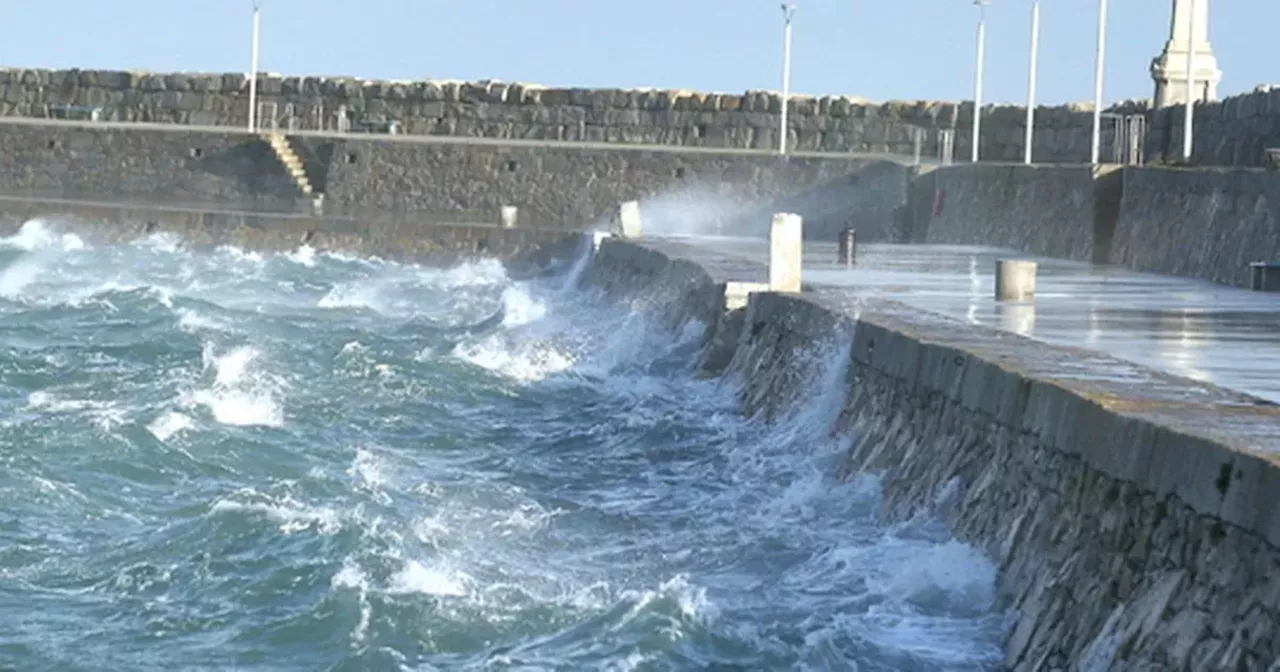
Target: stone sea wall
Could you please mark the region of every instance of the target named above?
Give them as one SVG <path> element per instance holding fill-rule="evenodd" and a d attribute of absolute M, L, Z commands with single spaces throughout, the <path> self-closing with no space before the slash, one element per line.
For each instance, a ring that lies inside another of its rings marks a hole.
<path fill-rule="evenodd" d="M 773 149 L 778 145 L 781 97 L 773 92 L 705 93 L 692 91 L 552 88 L 531 84 L 490 81 L 372 81 L 351 77 L 289 77 L 265 74 L 258 77 L 262 124 L 286 126 L 290 117 L 298 130 L 336 130 L 340 114 L 352 123 L 397 121 L 405 134 L 704 147 Z M 245 127 L 248 119 L 248 80 L 244 74 L 147 73 L 76 70 L 0 70 L 0 115 L 42 117 L 68 106 L 98 108 L 103 120 Z M 872 102 L 847 96 L 812 97 L 796 95 L 789 108 L 789 146 L 795 151 L 914 155 L 918 144 L 925 159 L 939 157 L 940 129 L 954 129 L 956 157 L 970 155 L 972 104 L 931 101 Z M 1076 162 L 1089 158 L 1092 114 L 1081 106 L 1040 107 L 1035 155 L 1039 161 Z M 1025 111 L 1015 106 L 985 107 L 982 155 L 986 160 L 1018 160 L 1023 154 Z"/>
<path fill-rule="evenodd" d="M 1265 166 L 1265 149 L 1280 147 L 1280 87 L 1262 86 L 1253 91 L 1197 106 L 1195 110 L 1193 160 L 1195 164 L 1207 166 Z M 1148 117 L 1149 123 L 1146 139 L 1146 154 L 1149 160 L 1159 162 L 1181 162 L 1183 133 L 1185 117 L 1182 105 L 1152 111 Z"/>
<path fill-rule="evenodd" d="M 1094 254 L 1095 176 L 1099 173 L 1089 166 L 1028 166 L 1019 164 L 989 165 L 978 164 L 937 169 L 929 182 L 933 191 L 918 194 L 931 202 L 925 204 L 928 222 L 919 228 L 918 242 L 1009 247 L 1038 255 L 1084 260 L 1091 260 Z"/>
<path fill-rule="evenodd" d="M 714 93 L 668 90 L 550 88 L 533 84 L 492 81 L 373 81 L 352 77 L 298 77 L 259 75 L 260 120 L 267 127 L 336 131 L 340 115 L 351 123 L 399 121 L 403 133 L 426 135 L 707 147 L 768 149 L 778 147 L 780 96 L 774 92 Z M 248 78 L 242 73 L 159 73 L 87 70 L 0 69 L 0 116 L 41 117 L 60 114 L 84 115 L 92 107 L 106 120 L 245 127 L 248 120 Z M 809 97 L 795 95 L 789 113 L 789 144 L 797 151 L 914 155 L 918 140 L 925 159 L 939 157 L 940 129 L 954 129 L 956 158 L 970 156 L 972 104 L 934 101 L 872 102 L 848 96 Z M 1198 107 L 1195 160 L 1204 165 L 1263 165 L 1263 148 L 1280 145 L 1280 89 L 1264 88 Z M 1038 108 L 1034 155 L 1037 162 L 1078 163 L 1090 160 L 1092 113 L 1086 104 Z M 1014 105 L 984 106 L 981 156 L 984 161 L 1019 161 L 1023 156 L 1025 108 Z M 1108 108 L 1109 115 L 1142 114 L 1148 121 L 1143 150 L 1150 161 L 1177 160 L 1181 155 L 1182 108 L 1149 109 L 1145 102 L 1124 102 Z M 1101 130 L 1104 161 L 1116 154 L 1115 118 L 1107 117 Z"/>
<path fill-rule="evenodd" d="M 1017 616 L 1004 644 L 1009 669 L 1261 669 L 1280 658 L 1280 642 L 1269 635 L 1280 623 L 1280 586 L 1271 575 L 1280 558 L 1280 513 L 1271 504 L 1279 487 L 1280 409 L 1262 401 L 1189 380 L 1172 377 L 1089 352 L 1054 347 L 1006 333 L 965 325 L 886 301 L 851 307 L 833 295 L 756 293 L 750 297 L 731 370 L 744 379 L 743 411 L 768 414 L 774 407 L 815 394 L 814 382 L 796 374 L 795 362 L 817 346 L 843 343 L 848 369 L 834 378 L 845 390 L 830 432 L 852 440 L 844 474 L 867 471 L 882 473 L 886 519 L 901 520 L 926 509 L 949 521 L 957 537 L 982 549 L 997 564 L 999 606 Z M 637 287 L 646 288 L 669 269 L 690 278 L 673 260 L 641 245 L 609 240 L 594 261 L 597 277 L 623 278 L 640 258 L 647 271 Z M 704 296 L 718 291 L 710 276 L 688 281 Z M 692 313 L 706 314 L 705 300 Z"/>
<path fill-rule="evenodd" d="M 293 143 L 304 160 L 312 184 L 324 195 L 324 215 L 366 219 L 407 217 L 419 222 L 497 222 L 502 205 L 519 207 L 519 226 L 583 230 L 624 201 L 662 196 L 670 208 L 748 214 L 782 196 L 857 179 L 863 171 L 886 162 L 846 155 L 777 157 L 767 153 L 567 144 L 406 139 L 352 135 L 332 137 L 294 136 Z M 313 212 L 312 198 L 301 192 L 267 142 L 258 136 L 234 130 L 141 127 L 123 124 L 0 123 L 0 151 L 6 156 L 0 171 L 0 194 L 301 213 Z M 873 227 L 886 228 L 894 206 L 906 198 L 903 191 L 880 191 L 846 207 L 864 208 Z M 762 231 L 767 223 L 741 223 Z"/>
<path fill-rule="evenodd" d="M 987 165 L 968 165 L 940 168 L 917 178 L 910 188 L 910 241 L 1007 247 L 1036 255 L 1120 265 L 1141 271 L 1203 279 L 1238 286 L 1249 285 L 1249 262 L 1280 260 L 1280 177 L 1265 170 L 1196 168 Z"/>
<path fill-rule="evenodd" d="M 1280 175 L 1259 170 L 1233 169 L 1207 169 L 1185 170 L 1142 167 L 1125 169 L 1121 212 L 1109 261 L 1143 271 L 1199 278 L 1226 284 L 1249 286 L 1249 263 L 1257 261 L 1280 261 Z"/>

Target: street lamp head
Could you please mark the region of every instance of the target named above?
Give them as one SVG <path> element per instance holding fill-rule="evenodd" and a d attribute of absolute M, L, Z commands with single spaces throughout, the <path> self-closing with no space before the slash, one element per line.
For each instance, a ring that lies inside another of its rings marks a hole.
<path fill-rule="evenodd" d="M 991 0 L 973 0 L 973 4 L 976 6 L 983 7 L 989 6 L 991 4 Z"/>
<path fill-rule="evenodd" d="M 797 6 L 795 3 L 782 3 L 781 6 L 784 16 L 787 21 L 790 21 L 796 10 Z"/>

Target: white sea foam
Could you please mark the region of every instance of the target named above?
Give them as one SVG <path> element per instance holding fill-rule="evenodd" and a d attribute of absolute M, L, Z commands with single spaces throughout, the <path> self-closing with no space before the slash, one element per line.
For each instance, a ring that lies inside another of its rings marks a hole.
<path fill-rule="evenodd" d="M 29 252 L 40 250 L 77 251 L 85 249 L 86 245 L 81 238 L 73 234 L 60 234 L 47 221 L 40 219 L 33 219 L 25 222 L 13 236 L 0 238 L 0 245 Z"/>
<path fill-rule="evenodd" d="M 508 328 L 521 326 L 543 318 L 546 314 L 547 310 L 545 303 L 531 296 L 526 286 L 514 285 L 503 291 L 502 298 L 504 312 L 503 325 Z"/>
<path fill-rule="evenodd" d="M 574 356 L 560 351 L 553 344 L 545 343 L 519 344 L 514 348 L 499 335 L 494 335 L 473 343 L 460 345 L 455 351 L 456 355 L 467 362 L 524 383 L 539 381 L 550 375 L 571 369 L 575 362 Z"/>
<path fill-rule="evenodd" d="M 466 263 L 441 271 L 424 269 L 419 271 L 418 280 L 424 284 L 450 288 L 487 286 L 501 284 L 507 281 L 506 269 L 500 262 L 490 259 Z"/>
<path fill-rule="evenodd" d="M 176 234 L 169 232 L 159 232 L 150 234 L 135 243 L 142 247 L 151 249 L 155 251 L 171 254 L 179 252 L 181 248 L 182 241 L 181 237 Z"/>
<path fill-rule="evenodd" d="M 84 414 L 101 430 L 110 431 L 127 421 L 128 411 L 115 402 L 66 398 L 46 390 L 31 392 L 27 398 L 28 409 L 57 414 Z"/>
<path fill-rule="evenodd" d="M 351 283 L 341 283 L 331 288 L 317 303 L 318 307 L 328 309 L 361 308 L 375 310 L 379 310 L 380 305 L 377 287 L 364 282 L 355 282 Z"/>
<path fill-rule="evenodd" d="M 472 577 L 463 572 L 426 566 L 415 560 L 408 560 L 403 566 L 391 579 L 388 592 L 394 594 L 418 593 L 427 595 L 460 597 L 468 593 L 469 586 L 473 581 Z"/>
<path fill-rule="evenodd" d="M 205 367 L 213 371 L 214 379 L 210 387 L 189 392 L 180 401 L 187 406 L 205 406 L 217 422 L 224 425 L 281 427 L 284 423 L 283 409 L 277 398 L 282 384 L 255 365 L 261 360 L 261 352 L 251 346 L 240 346 L 218 356 L 212 347 L 207 344 L 204 353 Z"/>
<path fill-rule="evenodd" d="M 248 514 L 259 515 L 279 524 L 278 529 L 286 535 L 313 529 L 325 535 L 333 535 L 342 528 L 342 517 L 332 507 L 307 505 L 289 495 L 274 497 L 265 496 L 253 491 L 244 491 L 235 497 L 219 499 L 212 506 L 210 510 L 212 514 Z"/>
<path fill-rule="evenodd" d="M 316 264 L 316 250 L 309 245 L 304 244 L 295 250 L 291 252 L 283 254 L 282 257 L 297 264 L 307 267 L 314 267 Z"/>
<path fill-rule="evenodd" d="M 0 272 L 0 295 L 9 298 L 16 298 L 23 294 L 24 290 L 34 282 L 44 269 L 39 259 L 31 258 L 20 258 L 9 265 Z"/>
<path fill-rule="evenodd" d="M 154 435 L 158 440 L 165 442 L 182 432 L 194 428 L 194 422 L 189 416 L 173 411 L 169 411 L 159 416 L 147 426 L 148 431 Z"/>

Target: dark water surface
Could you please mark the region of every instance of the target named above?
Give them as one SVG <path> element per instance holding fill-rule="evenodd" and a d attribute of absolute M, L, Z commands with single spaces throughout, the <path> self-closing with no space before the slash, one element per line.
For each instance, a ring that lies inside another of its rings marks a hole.
<path fill-rule="evenodd" d="M 992 612 L 993 567 L 927 519 L 889 529 L 873 522 L 880 495 L 873 476 L 839 484 L 828 477 L 842 446 L 827 440 L 822 426 L 840 400 L 836 381 L 815 376 L 813 395 L 772 425 L 738 415 L 734 383 L 693 377 L 697 325 L 673 339 L 624 306 L 608 306 L 564 277 L 516 283 L 494 262 L 441 271 L 309 252 L 261 256 L 230 249 L 196 254 L 163 237 L 128 246 L 92 248 L 31 221 L 0 247 L 0 666 L 21 670 L 842 669 L 983 669 L 998 662 L 1002 617 Z"/>

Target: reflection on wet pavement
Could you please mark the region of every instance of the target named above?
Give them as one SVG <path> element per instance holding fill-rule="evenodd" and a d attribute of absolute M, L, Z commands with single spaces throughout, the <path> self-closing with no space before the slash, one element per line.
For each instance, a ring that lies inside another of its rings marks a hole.
<path fill-rule="evenodd" d="M 837 249 L 834 243 L 805 245 L 804 282 L 814 285 L 841 288 L 858 295 L 884 297 L 979 325 L 1001 329 L 1054 344 L 1092 349 L 1143 365 L 1280 402 L 1280 294 L 1261 293 L 1194 280 L 1138 273 L 1126 269 L 1040 258 L 1036 299 L 1018 304 L 994 301 L 994 263 L 997 258 L 1029 258 L 1019 253 L 992 248 L 946 246 L 865 244 L 858 247 L 857 263 L 852 269 L 837 264 Z M 698 247 L 710 246 L 725 257 L 761 263 L 768 257 L 765 240 L 697 239 Z"/>

